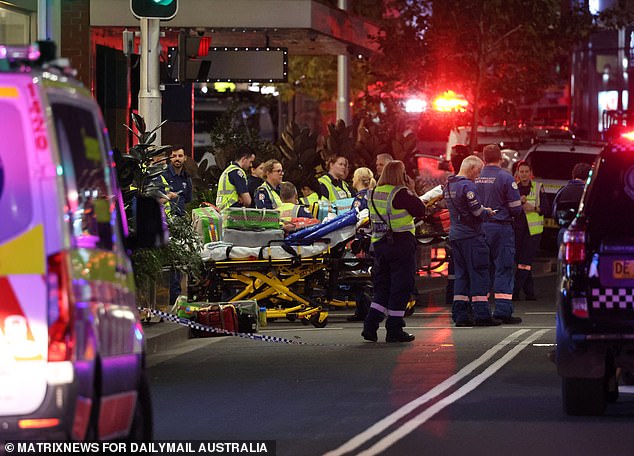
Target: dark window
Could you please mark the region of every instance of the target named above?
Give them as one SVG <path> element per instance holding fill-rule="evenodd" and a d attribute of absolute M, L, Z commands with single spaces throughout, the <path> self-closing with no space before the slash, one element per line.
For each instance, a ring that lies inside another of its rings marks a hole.
<path fill-rule="evenodd" d="M 527 159 L 532 168 L 534 176 L 544 179 L 566 180 L 570 180 L 572 175 L 572 170 L 577 163 L 584 162 L 592 165 L 596 159 L 597 155 L 571 152 L 558 152 L 545 150 L 531 152 Z"/>
<path fill-rule="evenodd" d="M 66 189 L 66 198 L 71 232 L 75 245 L 79 247 L 112 249 L 113 241 L 113 217 L 115 199 L 108 184 L 110 176 L 105 175 L 109 170 L 104 165 L 105 158 L 102 151 L 100 132 L 97 127 L 97 121 L 91 111 L 77 106 L 57 103 L 52 105 L 60 151 L 62 155 L 63 173 Z"/>
<path fill-rule="evenodd" d="M 25 135 L 20 113 L 15 106 L 7 102 L 0 102 L 0 119 L 2 119 L 2 146 L 0 150 L 0 215 L 3 219 L 0 223 L 0 243 L 16 236 L 26 229 L 31 221 L 33 213 L 28 164 L 25 142 Z"/>

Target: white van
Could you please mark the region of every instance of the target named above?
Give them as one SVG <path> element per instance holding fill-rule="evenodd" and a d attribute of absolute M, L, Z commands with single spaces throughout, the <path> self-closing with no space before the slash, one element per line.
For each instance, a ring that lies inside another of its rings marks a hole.
<path fill-rule="evenodd" d="M 559 189 L 572 179 L 572 170 L 577 163 L 584 162 L 592 165 L 603 148 L 605 144 L 597 142 L 586 142 L 567 139 L 554 139 L 538 142 L 529 149 L 524 158 L 531 167 L 535 180 L 543 185 L 551 203 Z M 546 228 L 553 228 L 560 229 L 550 214 L 544 214 L 546 216 L 544 223 Z"/>
<path fill-rule="evenodd" d="M 99 108 L 88 91 L 71 77 L 67 69 L 34 62 L 39 56 L 38 46 L 10 47 L 0 45 L 0 259 L 0 439 L 150 439 L 152 435 L 152 412 L 147 380 L 144 374 L 144 336 L 135 301 L 135 287 L 131 264 L 125 246 L 125 221 L 107 134 Z"/>

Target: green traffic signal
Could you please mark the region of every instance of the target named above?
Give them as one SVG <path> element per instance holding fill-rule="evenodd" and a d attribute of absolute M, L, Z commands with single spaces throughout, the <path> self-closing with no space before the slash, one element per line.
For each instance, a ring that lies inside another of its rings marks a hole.
<path fill-rule="evenodd" d="M 178 0 L 130 0 L 130 7 L 133 14 L 139 18 L 150 18 L 167 20 L 172 18 L 176 15 L 178 8 Z"/>

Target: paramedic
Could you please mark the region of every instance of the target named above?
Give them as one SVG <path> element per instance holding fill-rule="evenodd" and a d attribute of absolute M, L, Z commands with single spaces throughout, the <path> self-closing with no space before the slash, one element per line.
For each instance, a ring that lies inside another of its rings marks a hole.
<path fill-rule="evenodd" d="M 328 169 L 328 173 L 322 176 L 318 179 L 321 185 L 321 190 L 320 194 L 324 196 L 332 203 L 340 199 L 349 198 L 353 196 L 352 190 L 345 181 L 348 174 L 348 160 L 342 156 L 332 155 L 327 161 L 326 165 Z"/>
<path fill-rule="evenodd" d="M 255 193 L 257 189 L 264 181 L 264 168 L 263 170 L 264 162 L 256 157 L 252 163 L 250 172 L 247 178 L 247 183 L 248 191 L 252 199 L 253 204 L 255 200 Z"/>
<path fill-rule="evenodd" d="M 312 216 L 305 207 L 298 203 L 298 199 L 297 190 L 294 184 L 290 182 L 282 182 L 280 185 L 280 197 L 282 204 L 277 208 L 280 212 L 280 220 L 283 222 L 291 222 L 292 219 L 300 217 L 307 218 L 312 218 Z"/>
<path fill-rule="evenodd" d="M 372 172 L 368 167 L 361 167 L 356 169 L 353 175 L 353 180 L 352 185 L 357 193 L 354 200 L 352 207 L 356 208 L 359 212 L 368 208 L 367 199 L 369 190 L 376 186 L 376 181 Z"/>
<path fill-rule="evenodd" d="M 376 160 L 376 166 L 377 176 L 380 178 L 383 169 L 387 163 L 394 160 L 392 156 L 386 153 L 382 153 L 377 155 Z"/>
<path fill-rule="evenodd" d="M 492 214 L 491 209 L 483 207 L 478 198 L 474 180 L 480 173 L 484 165 L 481 159 L 475 156 L 468 156 L 462 162 L 457 175 L 449 177 L 444 192 L 444 198 L 448 207 L 451 221 L 449 235 L 449 241 L 452 250 L 455 275 L 452 311 L 452 318 L 457 327 L 475 326 L 497 326 L 502 322 L 492 318 L 488 302 L 489 282 L 489 251 L 481 224 Z"/>
<path fill-rule="evenodd" d="M 494 293 L 495 309 L 492 317 L 506 324 L 521 324 L 521 318 L 512 316 L 513 310 L 512 297 L 514 277 L 515 243 L 514 245 L 513 218 L 522 215 L 521 201 L 517 184 L 511 174 L 501 168 L 502 155 L 499 146 L 495 144 L 484 146 L 483 153 L 485 165 L 480 175 L 476 180 L 477 191 L 483 205 L 492 209 L 495 213 L 483 225 L 486 240 L 490 253 L 491 283 Z"/>
<path fill-rule="evenodd" d="M 416 246 L 414 218 L 425 216 L 425 206 L 412 190 L 413 181 L 406 182 L 405 165 L 400 161 L 391 161 L 384 168 L 376 188 L 371 190 L 368 202 L 373 229 L 372 234 L 372 245 L 374 249 L 373 283 L 374 289 L 374 296 L 364 323 L 362 337 L 366 340 L 374 342 L 378 341 L 377 330 L 386 313 L 386 342 L 412 342 L 416 336 L 403 331 L 406 305 L 414 289 L 416 266 L 415 258 Z"/>
<path fill-rule="evenodd" d="M 517 182 L 522 204 L 523 214 L 514 219 L 514 228 L 517 269 L 515 273 L 513 296 L 514 301 L 520 300 L 520 292 L 523 291 L 527 301 L 536 301 L 532 271 L 532 263 L 539 247 L 544 227 L 544 218 L 542 214 L 542 209 L 546 203 L 545 190 L 541 184 L 533 180 L 531 167 L 525 160 L 517 163 L 515 177 Z"/>
<path fill-rule="evenodd" d="M 187 159 L 182 145 L 175 145 L 172 150 L 169 164 L 163 174 L 165 180 L 169 186 L 170 192 L 168 195 L 170 198 L 171 214 L 177 216 L 185 216 L 185 205 L 193 200 L 192 183 L 191 178 L 184 168 L 184 164 Z"/>
<path fill-rule="evenodd" d="M 248 186 L 246 174 L 250 169 L 255 157 L 254 153 L 248 148 L 243 146 L 238 149 L 235 154 L 235 160 L 230 163 L 220 176 L 218 184 L 216 203 L 217 208 L 221 210 L 227 207 L 250 207 L 252 203 L 251 197 L 248 191 Z"/>
<path fill-rule="evenodd" d="M 265 180 L 263 184 L 259 186 L 255 193 L 255 207 L 259 209 L 277 209 L 282 203 L 279 194 L 280 189 L 279 188 L 283 178 L 283 170 L 282 165 L 277 159 L 271 159 L 264 163 L 263 168 Z"/>

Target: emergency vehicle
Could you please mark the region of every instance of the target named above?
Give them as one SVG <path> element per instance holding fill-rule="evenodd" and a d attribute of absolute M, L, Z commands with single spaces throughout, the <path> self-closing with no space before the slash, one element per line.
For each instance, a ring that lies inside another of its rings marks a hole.
<path fill-rule="evenodd" d="M 72 78 L 72 70 L 56 61 L 46 61 L 39 46 L 12 47 L 0 46 L 0 439 L 150 439 L 152 435 L 151 401 L 145 372 L 144 336 L 135 301 L 135 287 L 132 268 L 124 242 L 129 242 L 106 129 L 98 106 L 87 89 Z"/>

